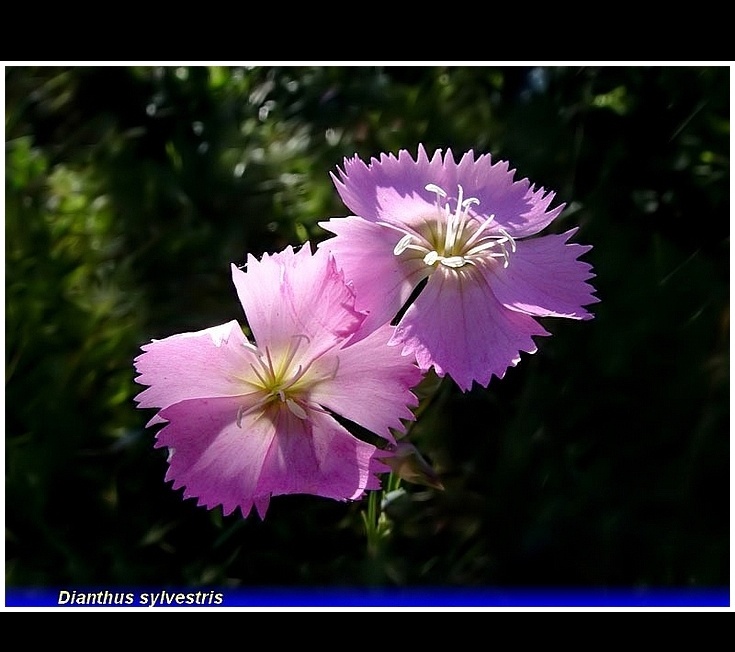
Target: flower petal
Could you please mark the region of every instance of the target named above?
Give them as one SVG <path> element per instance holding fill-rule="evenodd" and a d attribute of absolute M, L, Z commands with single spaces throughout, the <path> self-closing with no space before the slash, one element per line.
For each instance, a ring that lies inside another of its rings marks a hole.
<path fill-rule="evenodd" d="M 499 264 L 485 267 L 484 275 L 496 298 L 509 309 L 537 316 L 552 316 L 586 320 L 594 317 L 581 306 L 595 303 L 600 300 L 592 294 L 596 290 L 586 281 L 594 276 L 591 265 L 576 259 L 592 247 L 565 243 L 578 229 L 573 229 L 563 234 L 553 234 L 518 242 L 517 249 L 510 257 L 507 269 Z"/>
<path fill-rule="evenodd" d="M 379 160 L 374 158 L 366 165 L 357 155 L 344 161 L 344 170 L 338 169 L 339 178 L 331 173 L 335 187 L 346 206 L 356 214 L 370 221 L 390 220 L 390 215 L 386 213 L 389 206 L 379 200 L 380 189 L 392 189 L 396 195 L 405 197 L 424 190 L 425 185 L 430 182 L 439 183 L 442 178 L 442 168 L 441 153 L 438 149 L 430 162 L 423 147 L 419 145 L 417 157 L 415 161 L 407 150 L 401 150 L 397 157 L 392 154 L 381 154 Z M 434 195 L 427 194 L 429 207 L 434 205 Z"/>
<path fill-rule="evenodd" d="M 355 289 L 355 308 L 368 314 L 361 327 L 361 331 L 368 333 L 391 321 L 409 298 L 413 290 L 430 270 L 421 260 L 400 258 L 393 253 L 394 247 L 402 236 L 395 231 L 354 216 L 343 218 L 336 218 L 320 223 L 322 227 L 338 236 L 321 242 L 318 247 L 329 252 L 338 260 L 338 265 Z"/>
<path fill-rule="evenodd" d="M 156 446 L 170 448 L 169 465 L 165 480 L 173 482 L 173 489 L 185 487 L 184 498 L 196 497 L 199 504 L 211 509 L 221 504 L 225 516 L 239 507 L 244 518 L 248 515 L 255 501 L 262 493 L 258 488 L 263 465 L 276 433 L 275 425 L 268 419 L 251 415 L 243 418 L 239 428 L 236 422 L 240 401 L 236 397 L 188 400 L 164 408 L 159 414 L 169 422 L 156 436 Z"/>
<path fill-rule="evenodd" d="M 133 360 L 137 373 L 136 382 L 149 387 L 135 398 L 140 408 L 165 407 L 186 399 L 241 395 L 249 391 L 238 378 L 243 368 L 247 369 L 257 359 L 236 320 L 224 324 L 196 332 L 173 335 L 161 340 L 155 340 L 141 347 L 144 352 Z"/>
<path fill-rule="evenodd" d="M 163 409 L 160 415 L 169 422 L 157 435 L 156 447 L 168 447 L 170 451 L 166 481 L 173 481 L 173 489 L 184 487 L 184 498 L 196 498 L 198 503 L 210 509 L 221 505 L 226 516 L 238 507 L 245 518 L 254 506 L 262 519 L 265 515 L 272 495 L 308 493 L 338 500 L 358 499 L 366 490 L 381 488 L 376 475 L 390 470 L 381 460 L 390 454 L 357 439 L 331 417 L 319 411 L 309 410 L 307 419 L 299 419 L 283 406 L 271 406 L 267 412 L 253 413 L 242 418 L 241 426 L 237 426 L 238 399 L 225 398 L 184 401 Z"/>
<path fill-rule="evenodd" d="M 553 191 L 546 191 L 543 187 L 536 189 L 534 185 L 527 190 L 523 200 L 524 206 L 517 215 L 513 210 L 508 210 L 504 215 L 501 211 L 499 218 L 496 214 L 498 221 L 511 236 L 518 238 L 533 235 L 541 231 L 560 215 L 566 204 L 561 204 L 549 211 L 549 206 L 556 196 Z"/>
<path fill-rule="evenodd" d="M 368 336 L 341 349 L 338 354 L 340 361 L 333 381 L 318 384 L 312 391 L 311 400 L 387 439 L 394 442 L 390 429 L 402 432 L 406 429 L 400 419 L 411 420 L 415 418 L 410 408 L 418 405 L 418 400 L 410 390 L 421 381 L 422 374 L 411 358 L 402 355 L 398 347 L 387 346 L 395 327 L 383 326 Z"/>
<path fill-rule="evenodd" d="M 537 233 L 553 221 L 563 209 L 564 204 L 546 212 L 555 197 L 555 193 L 532 187 L 528 179 L 514 180 L 515 170 L 511 169 L 507 161 L 500 161 L 493 163 L 491 155 L 484 154 L 475 159 L 471 151 L 464 155 L 457 167 L 455 185 L 445 189 L 454 192 L 456 185 L 462 185 L 464 197 L 475 197 L 480 203 L 469 213 L 477 215 L 482 219 L 492 215 L 494 223 L 514 237 L 522 237 Z"/>
<path fill-rule="evenodd" d="M 356 438 L 327 414 L 313 410 L 308 411 L 308 419 L 299 419 L 287 409 L 280 409 L 274 421 L 277 433 L 264 461 L 257 489 L 259 495 L 277 495 L 306 493 L 339 500 L 353 500 L 362 496 L 367 489 L 379 489 L 380 484 L 376 474 L 390 470 L 379 460 L 386 455 L 373 446 Z"/>
<path fill-rule="evenodd" d="M 469 213 L 481 221 L 492 215 L 496 223 L 514 237 L 522 237 L 538 233 L 555 219 L 563 211 L 564 205 L 548 210 L 556 194 L 532 186 L 527 178 L 514 181 L 515 172 L 505 160 L 493 163 L 491 155 L 485 154 L 475 157 L 473 151 L 466 152 L 457 164 L 451 151 L 436 150 L 430 160 L 423 146 L 419 145 L 415 161 L 407 150 L 401 150 L 398 155 L 384 154 L 366 164 L 356 156 L 344 161 L 343 170 L 338 169 L 338 177 L 332 174 L 333 181 L 345 205 L 356 214 L 370 221 L 413 225 L 421 214 L 423 205 L 429 213 L 435 209 L 435 194 L 425 189 L 427 184 L 434 184 L 456 199 L 458 186 L 462 185 L 464 198 L 473 197 L 479 200 L 479 205 L 473 206 Z"/>
<path fill-rule="evenodd" d="M 278 254 L 264 255 L 260 262 L 250 254 L 245 272 L 232 265 L 232 278 L 247 318 L 248 324 L 259 347 L 288 348 L 296 335 L 308 339 L 308 347 L 301 347 L 301 354 L 315 356 L 320 351 L 346 338 L 356 331 L 366 317 L 354 309 L 354 292 L 345 282 L 334 261 L 324 252 L 313 255 L 307 242 L 297 253 L 290 246 Z"/>
<path fill-rule="evenodd" d="M 403 344 L 403 354 L 414 354 L 419 365 L 424 371 L 433 366 L 439 375 L 449 374 L 462 390 L 469 390 L 474 380 L 483 386 L 489 385 L 492 375 L 502 378 L 509 366 L 515 366 L 520 360 L 520 351 L 534 353 L 537 348 L 531 336 L 549 335 L 531 316 L 509 310 L 497 301 L 477 269 L 469 265 L 462 268 L 449 270 L 439 267 L 430 278 L 426 286 L 399 323 L 390 343 Z"/>

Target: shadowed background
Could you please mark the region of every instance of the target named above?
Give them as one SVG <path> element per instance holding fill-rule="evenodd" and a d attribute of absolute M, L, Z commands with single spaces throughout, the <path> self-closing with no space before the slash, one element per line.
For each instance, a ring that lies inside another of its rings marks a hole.
<path fill-rule="evenodd" d="M 5 72 L 6 586 L 275 586 L 713 587 L 729 585 L 729 67 L 308 67 L 6 67 Z M 553 190 L 567 207 L 546 233 L 581 227 L 572 241 L 595 246 L 583 259 L 595 266 L 598 303 L 593 321 L 542 320 L 552 334 L 502 380 L 464 394 L 450 386 L 422 417 L 411 437 L 441 477 L 445 491 L 414 485 L 388 507 L 393 529 L 380 558 L 367 556 L 360 512 L 365 507 L 308 496 L 275 497 L 264 522 L 200 508 L 165 483 L 166 457 L 144 425 L 154 412 L 135 410 L 132 361 L 142 343 L 244 317 L 230 279 L 229 263 L 330 236 L 316 222 L 347 213 L 327 174 L 356 152 L 365 158 L 406 148 L 415 154 L 418 143 L 460 154 L 469 149 L 509 161 L 519 177 Z"/>

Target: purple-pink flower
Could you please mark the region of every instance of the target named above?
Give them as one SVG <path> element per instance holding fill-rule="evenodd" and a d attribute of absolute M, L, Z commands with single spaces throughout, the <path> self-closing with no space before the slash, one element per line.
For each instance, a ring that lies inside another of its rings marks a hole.
<path fill-rule="evenodd" d="M 444 156 L 438 149 L 430 159 L 421 145 L 416 160 L 405 150 L 371 159 L 368 165 L 356 156 L 344 161 L 344 169 L 332 176 L 340 196 L 353 215 L 319 223 L 336 236 L 321 243 L 320 248 L 330 251 L 356 289 L 356 309 L 369 313 L 364 326 L 367 332 L 395 319 L 424 280 L 426 284 L 401 317 L 390 343 L 415 358 L 423 371 L 433 367 L 439 376 L 449 374 L 464 391 L 475 381 L 486 387 L 494 375 L 502 379 L 508 367 L 520 362 L 520 352 L 534 353 L 537 349 L 532 337 L 549 334 L 535 318 L 552 316 L 584 320 L 593 317 L 583 306 L 598 302 L 588 281 L 594 275 L 589 264 L 576 259 L 592 247 L 567 243 L 576 230 L 532 238 L 562 213 L 563 205 L 550 208 L 555 193 L 533 187 L 527 179 L 516 181 L 507 161 L 493 162 L 489 153 L 477 157 L 469 150 L 457 163 L 449 149 Z"/>
<path fill-rule="evenodd" d="M 166 479 L 208 508 L 221 505 L 226 515 L 238 508 L 245 517 L 254 505 L 261 518 L 265 516 L 271 496 L 298 493 L 313 494 L 339 500 L 353 500 L 380 486 L 377 474 L 390 470 L 382 461 L 388 453 L 352 435 L 333 415 L 339 415 L 395 444 L 391 430 L 402 433 L 418 401 L 410 390 L 422 377 L 415 363 L 387 345 L 394 328 L 385 325 L 351 343 L 366 317 L 355 308 L 355 295 L 330 255 L 318 251 L 313 256 L 307 242 L 298 252 L 289 247 L 277 254 L 264 256 L 260 261 L 249 255 L 245 272 L 232 265 L 232 278 L 255 343 L 248 341 L 236 320 L 197 332 L 174 335 L 142 346 L 144 352 L 135 359 L 138 383 L 149 386 L 136 397 L 139 408 L 160 408 L 148 425 L 166 423 L 156 436 L 156 446 L 170 449 Z"/>

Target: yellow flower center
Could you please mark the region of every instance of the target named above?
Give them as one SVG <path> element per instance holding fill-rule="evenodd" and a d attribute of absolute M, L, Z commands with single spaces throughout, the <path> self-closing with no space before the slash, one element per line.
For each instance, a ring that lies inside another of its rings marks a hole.
<path fill-rule="evenodd" d="M 251 375 L 242 380 L 254 390 L 247 395 L 257 395 L 256 402 L 248 407 L 241 406 L 237 415 L 237 425 L 241 427 L 243 417 L 256 411 L 265 411 L 270 405 L 278 408 L 285 407 L 294 415 L 300 419 L 307 419 L 309 410 L 324 410 L 309 400 L 309 391 L 315 384 L 335 377 L 337 368 L 327 374 L 321 373 L 313 367 L 318 357 L 311 358 L 306 364 L 295 364 L 294 361 L 302 342 L 310 342 L 306 335 L 293 336 L 286 352 L 275 356 L 267 345 L 262 354 L 257 347 L 249 345 L 258 354 L 257 362 L 250 364 Z"/>

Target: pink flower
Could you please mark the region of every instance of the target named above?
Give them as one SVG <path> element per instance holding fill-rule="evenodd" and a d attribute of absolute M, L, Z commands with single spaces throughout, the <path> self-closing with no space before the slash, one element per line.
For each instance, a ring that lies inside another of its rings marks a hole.
<path fill-rule="evenodd" d="M 415 161 L 406 150 L 372 159 L 368 165 L 356 157 L 346 159 L 338 177 L 332 175 L 341 198 L 354 215 L 320 223 L 336 236 L 319 244 L 332 253 L 357 292 L 356 309 L 369 312 L 364 328 L 368 331 L 394 319 L 424 280 L 426 284 L 402 316 L 390 341 L 415 358 L 423 371 L 433 367 L 440 376 L 449 374 L 464 391 L 475 381 L 486 387 L 494 375 L 502 379 L 508 367 L 520 362 L 520 352 L 534 353 L 537 349 L 532 337 L 549 334 L 534 318 L 552 316 L 583 320 L 593 317 L 582 307 L 598 301 L 587 281 L 594 276 L 590 265 L 576 259 L 592 247 L 566 243 L 576 230 L 529 239 L 550 224 L 562 211 L 563 205 L 549 209 L 555 194 L 530 185 L 527 179 L 513 182 L 514 172 L 505 161 L 493 163 L 488 153 L 476 158 L 471 150 L 456 163 L 450 150 L 443 156 L 438 149 L 430 160 L 421 144 Z"/>
<path fill-rule="evenodd" d="M 239 507 L 245 518 L 254 506 L 263 519 L 272 495 L 307 493 L 340 500 L 356 499 L 381 485 L 375 475 L 390 470 L 381 460 L 387 453 L 355 437 L 333 417 L 333 412 L 394 443 L 391 428 L 401 433 L 405 429 L 401 420 L 411 420 L 417 400 L 410 390 L 422 377 L 416 365 L 387 344 L 393 330 L 389 325 L 377 329 L 354 344 L 347 345 L 366 317 L 354 308 L 354 295 L 331 257 L 320 251 L 313 255 L 307 243 L 298 253 L 291 248 L 259 260 L 249 255 L 246 273 L 232 265 L 233 280 L 256 344 L 249 342 L 236 320 L 197 332 L 180 334 L 147 343 L 135 361 L 138 382 L 149 387 L 137 396 L 138 408 L 161 408 L 148 425 L 167 422 L 157 435 L 156 447 L 169 447 L 169 467 L 165 480 L 173 480 L 174 489 L 184 487 L 184 498 L 194 497 L 209 509 L 221 504 L 225 515 Z"/>

